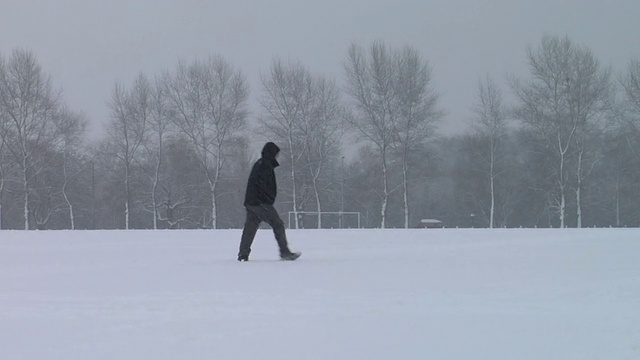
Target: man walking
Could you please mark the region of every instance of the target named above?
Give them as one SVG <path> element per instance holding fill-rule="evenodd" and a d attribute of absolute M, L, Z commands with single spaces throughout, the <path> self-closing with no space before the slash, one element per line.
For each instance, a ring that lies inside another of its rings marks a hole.
<path fill-rule="evenodd" d="M 280 252 L 280 258 L 283 260 L 296 260 L 301 254 L 298 252 L 293 252 L 289 250 L 285 232 L 284 224 L 273 205 L 275 201 L 277 193 L 276 179 L 274 169 L 280 164 L 276 161 L 280 151 L 278 146 L 272 142 L 268 142 L 264 146 L 261 153 L 261 157 L 253 166 L 248 180 L 244 204 L 247 211 L 246 219 L 241 239 L 240 247 L 238 255 L 238 261 L 248 261 L 252 243 L 261 222 L 267 222 L 273 229 L 274 233 Z"/>

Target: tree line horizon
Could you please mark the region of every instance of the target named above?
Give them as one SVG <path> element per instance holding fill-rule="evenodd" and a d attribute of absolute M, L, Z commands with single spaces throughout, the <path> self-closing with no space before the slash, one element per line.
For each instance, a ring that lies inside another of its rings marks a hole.
<path fill-rule="evenodd" d="M 342 212 L 360 212 L 362 228 L 413 228 L 424 218 L 440 219 L 446 227 L 640 227 L 640 133 L 640 59 L 629 59 L 627 68 L 617 70 L 601 64 L 589 48 L 566 37 L 547 35 L 526 50 L 528 74 L 506 74 L 501 82 L 489 75 L 477 79 L 475 102 L 466 105 L 473 113 L 467 133 L 445 136 L 436 130 L 446 114 L 432 81 L 432 66 L 413 46 L 395 47 L 378 40 L 366 45 L 352 43 L 345 52 L 343 76 L 339 81 L 311 71 L 299 61 L 275 58 L 260 78 L 260 88 L 253 93 L 243 72 L 219 55 L 179 63 L 172 69 L 149 75 L 142 72 L 128 85 L 115 82 L 108 100 L 109 116 L 101 139 L 89 139 L 86 116 L 71 109 L 30 50 L 16 49 L 6 56 L 0 52 L 0 229 L 200 229 L 241 228 L 244 223 L 243 197 L 253 155 L 249 143 L 274 141 L 281 149 L 276 208 L 284 214 L 292 212 L 291 228 L 356 227 L 355 219 L 338 215 Z M 345 162 L 345 143 L 357 148 L 357 154 Z M 254 113 L 248 111 L 252 93 L 256 95 L 260 108 Z M 506 88 L 512 101 L 505 99 Z"/>

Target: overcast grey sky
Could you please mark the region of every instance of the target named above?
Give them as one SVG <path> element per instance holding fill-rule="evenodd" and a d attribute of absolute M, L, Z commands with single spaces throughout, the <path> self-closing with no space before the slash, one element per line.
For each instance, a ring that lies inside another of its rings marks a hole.
<path fill-rule="evenodd" d="M 375 40 L 381 40 L 392 46 L 413 45 L 432 64 L 434 86 L 441 95 L 441 105 L 448 114 L 442 124 L 442 132 L 449 133 L 462 129 L 469 117 L 478 79 L 488 73 L 501 82 L 506 72 L 526 76 L 525 49 L 530 43 L 536 47 L 544 34 L 568 36 L 577 43 L 589 46 L 604 65 L 612 65 L 616 71 L 622 70 L 632 56 L 640 56 L 640 0 L 319 0 L 104 0 L 0 0 L 0 52 L 6 57 L 17 46 L 34 52 L 46 72 L 51 75 L 55 85 L 63 88 L 66 101 L 74 109 L 86 113 L 94 125 L 106 122 L 109 116 L 106 104 L 116 80 L 129 86 L 140 71 L 152 76 L 174 67 L 179 59 L 190 61 L 219 53 L 244 72 L 250 81 L 253 101 L 259 97 L 259 74 L 266 71 L 273 57 L 299 60 L 312 71 L 333 77 L 341 84 L 343 77 L 342 65 L 350 41 L 366 45 Z"/>

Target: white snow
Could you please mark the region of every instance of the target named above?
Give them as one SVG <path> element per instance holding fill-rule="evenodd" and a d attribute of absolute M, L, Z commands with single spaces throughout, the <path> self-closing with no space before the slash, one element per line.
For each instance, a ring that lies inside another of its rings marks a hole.
<path fill-rule="evenodd" d="M 288 232 L 292 248 L 304 252 L 298 262 L 278 262 L 275 242 L 270 230 L 259 231 L 249 263 L 235 261 L 240 230 L 196 231 L 57 231 L 46 232 L 0 231 L 0 359 L 74 360 L 173 359 L 452 359 L 532 359 L 616 359 L 640 359 L 640 229 L 417 230 L 301 230 Z"/>

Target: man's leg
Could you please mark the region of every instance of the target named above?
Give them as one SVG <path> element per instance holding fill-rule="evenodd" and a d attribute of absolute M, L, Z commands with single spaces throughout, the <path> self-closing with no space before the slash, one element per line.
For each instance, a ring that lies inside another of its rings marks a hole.
<path fill-rule="evenodd" d="M 286 237 L 285 229 L 284 224 L 277 211 L 272 205 L 267 205 L 265 204 L 261 206 L 264 210 L 264 215 L 261 215 L 262 220 L 268 223 L 272 228 L 277 242 L 280 250 L 280 254 L 290 254 L 291 252 L 289 249 Z"/>
<path fill-rule="evenodd" d="M 251 210 L 252 207 L 246 206 L 247 212 L 246 219 L 242 235 L 241 240 L 238 256 L 238 260 L 248 260 L 248 257 L 251 251 L 251 246 L 255 237 L 257 231 L 260 225 L 261 220 L 258 214 Z"/>

